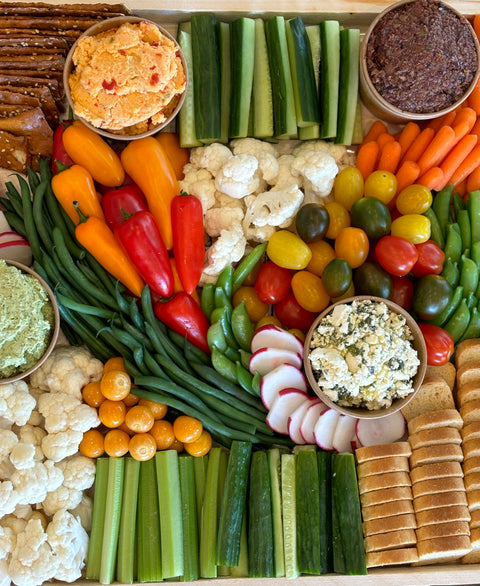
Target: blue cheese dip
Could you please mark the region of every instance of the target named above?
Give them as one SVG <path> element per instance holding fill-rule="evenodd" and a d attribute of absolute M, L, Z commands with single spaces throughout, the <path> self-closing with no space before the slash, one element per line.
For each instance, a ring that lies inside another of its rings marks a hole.
<path fill-rule="evenodd" d="M 321 320 L 312 337 L 308 356 L 315 377 L 321 390 L 334 402 L 340 406 L 365 408 L 371 410 L 376 410 L 389 407 L 393 400 L 404 397 L 413 392 L 412 379 L 415 375 L 420 364 L 418 354 L 412 344 L 413 337 L 404 316 L 391 311 L 385 303 L 369 300 L 361 300 L 346 304 L 339 304 Z"/>

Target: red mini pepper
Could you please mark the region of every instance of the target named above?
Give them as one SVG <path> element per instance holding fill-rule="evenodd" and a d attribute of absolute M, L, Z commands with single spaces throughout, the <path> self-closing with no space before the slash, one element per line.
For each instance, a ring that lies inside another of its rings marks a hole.
<path fill-rule="evenodd" d="M 174 258 L 178 275 L 184 289 L 188 294 L 192 294 L 199 282 L 203 270 L 205 250 L 205 242 L 202 205 L 200 199 L 193 195 L 182 194 L 172 199 L 171 208 Z"/>
<path fill-rule="evenodd" d="M 200 307 L 191 296 L 182 291 L 177 293 L 168 301 L 159 301 L 154 304 L 154 311 L 159 320 L 172 330 L 183 336 L 193 344 L 209 354 L 210 352 L 207 341 L 207 333 L 210 323 Z"/>
<path fill-rule="evenodd" d="M 122 223 L 117 225 L 114 230 L 115 236 L 122 246 L 139 273 L 151 289 L 163 297 L 170 297 L 173 293 L 174 281 L 170 263 L 168 253 L 153 215 L 145 209 L 126 218 Z"/>
<path fill-rule="evenodd" d="M 101 202 L 105 217 L 107 223 L 112 230 L 119 224 L 124 222 L 126 216 L 130 216 L 140 211 L 148 210 L 145 198 L 141 190 L 136 184 L 132 183 L 121 187 L 117 189 L 111 189 L 104 193 Z"/>
<path fill-rule="evenodd" d="M 71 121 L 66 121 L 66 122 L 59 124 L 56 128 L 54 132 L 53 141 L 53 152 L 51 162 L 51 168 L 53 175 L 59 172 L 58 162 L 67 167 L 71 167 L 74 163 L 70 156 L 66 152 L 63 142 L 63 134 L 67 125 L 71 123 Z"/>

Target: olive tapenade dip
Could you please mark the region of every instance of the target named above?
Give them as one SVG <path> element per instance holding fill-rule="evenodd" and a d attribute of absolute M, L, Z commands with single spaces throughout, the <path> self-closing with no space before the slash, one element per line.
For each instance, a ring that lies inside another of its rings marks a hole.
<path fill-rule="evenodd" d="M 388 103 L 402 111 L 416 113 L 435 113 L 451 106 L 461 98 L 471 85 L 479 68 L 478 53 L 473 31 L 467 20 L 442 2 L 435 0 L 413 0 L 399 5 L 386 12 L 379 20 L 371 32 L 367 42 L 366 53 L 366 66 L 371 81 L 376 90 Z"/>

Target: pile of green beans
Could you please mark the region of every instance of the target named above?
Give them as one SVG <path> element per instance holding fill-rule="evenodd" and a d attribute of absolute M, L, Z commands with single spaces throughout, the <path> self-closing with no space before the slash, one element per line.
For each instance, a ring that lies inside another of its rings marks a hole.
<path fill-rule="evenodd" d="M 214 369 L 210 356 L 165 326 L 154 314 L 149 288 L 145 286 L 140 300 L 127 295 L 124 287 L 101 266 L 76 240 L 74 224 L 57 201 L 51 189 L 51 171 L 47 160 L 41 159 L 39 173 L 29 170 L 27 178 L 17 174 L 19 189 L 11 181 L 6 184 L 6 197 L 0 197 L 0 204 L 11 227 L 29 241 L 34 259 L 34 268 L 46 281 L 55 293 L 62 321 L 62 330 L 70 344 L 87 346 L 95 356 L 104 362 L 114 356 L 122 356 L 126 367 L 136 386 L 135 395 L 166 404 L 175 413 L 184 413 L 198 418 L 216 441 L 228 448 L 233 440 L 249 441 L 261 445 L 290 445 L 289 440 L 274 433 L 265 422 L 266 410 L 260 399 Z M 249 267 L 244 263 L 233 277 L 238 282 L 245 277 Z M 256 259 L 254 254 L 250 264 Z"/>

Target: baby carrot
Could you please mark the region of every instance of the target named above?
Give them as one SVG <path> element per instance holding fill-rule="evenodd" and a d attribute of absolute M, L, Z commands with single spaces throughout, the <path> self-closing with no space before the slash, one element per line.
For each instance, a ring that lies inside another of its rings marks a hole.
<path fill-rule="evenodd" d="M 393 136 L 387 132 L 384 132 L 377 137 L 376 141 L 378 145 L 380 150 L 381 150 L 386 143 L 391 142 L 395 140 Z"/>
<path fill-rule="evenodd" d="M 442 126 L 435 134 L 431 141 L 417 161 L 420 168 L 420 175 L 422 175 L 431 168 L 438 166 L 457 141 L 455 132 L 451 126 Z"/>
<path fill-rule="evenodd" d="M 436 133 L 441 126 L 448 125 L 452 125 L 453 121 L 455 120 L 457 109 L 455 109 L 441 116 L 437 117 L 428 122 L 428 127 L 432 128 Z"/>
<path fill-rule="evenodd" d="M 454 193 L 458 193 L 464 200 L 465 202 L 465 197 L 469 192 L 467 191 L 466 184 L 466 180 L 465 180 L 454 186 Z"/>
<path fill-rule="evenodd" d="M 470 132 L 470 134 L 476 134 L 480 139 L 480 116 L 478 116 L 476 121 Z"/>
<path fill-rule="evenodd" d="M 456 186 L 469 176 L 480 164 L 480 146 L 478 143 L 470 153 L 463 161 L 458 167 L 453 174 L 451 178 L 451 182 Z"/>
<path fill-rule="evenodd" d="M 367 133 L 366 133 L 362 142 L 364 143 L 368 142 L 372 140 L 376 140 L 379 135 L 388 131 L 387 127 L 384 122 L 380 120 L 375 120 L 372 124 L 369 129 Z"/>
<path fill-rule="evenodd" d="M 402 160 L 403 161 L 412 161 L 417 162 L 420 157 L 432 140 L 435 134 L 434 130 L 426 126 L 420 133 L 412 144 L 407 150 Z"/>
<path fill-rule="evenodd" d="M 384 145 L 380 150 L 377 166 L 378 170 L 388 171 L 395 174 L 401 157 L 401 147 L 399 142 L 395 140 L 385 143 Z"/>
<path fill-rule="evenodd" d="M 443 180 L 443 172 L 440 167 L 436 166 L 431 167 L 422 175 L 415 182 L 426 187 L 430 190 L 439 191 L 439 186 Z"/>
<path fill-rule="evenodd" d="M 480 115 L 480 78 L 476 84 L 474 88 L 468 97 L 466 101 L 466 105 L 471 108 L 476 112 L 477 116 Z"/>
<path fill-rule="evenodd" d="M 451 150 L 441 163 L 440 166 L 443 172 L 443 180 L 440 189 L 443 189 L 449 182 L 452 176 L 456 170 L 477 144 L 478 138 L 475 134 L 468 134 L 461 139 Z"/>
<path fill-rule="evenodd" d="M 458 140 L 469 133 L 472 129 L 477 119 L 477 113 L 471 108 L 466 106 L 459 109 L 452 125 L 452 127 Z"/>
<path fill-rule="evenodd" d="M 379 147 L 376 141 L 370 141 L 362 144 L 359 148 L 357 153 L 356 166 L 361 172 L 365 180 L 375 169 L 378 156 L 379 152 Z"/>
<path fill-rule="evenodd" d="M 466 191 L 468 192 L 480 190 L 480 165 L 474 169 L 466 179 Z"/>
<path fill-rule="evenodd" d="M 397 194 L 401 192 L 404 188 L 415 183 L 415 182 L 419 176 L 419 168 L 417 163 L 413 161 L 404 161 L 399 167 L 396 173 L 397 183 Z"/>
<path fill-rule="evenodd" d="M 398 137 L 398 141 L 401 147 L 401 156 L 403 156 L 414 141 L 417 138 L 421 131 L 420 127 L 417 123 L 410 121 L 404 127 L 400 133 Z"/>

